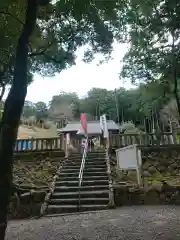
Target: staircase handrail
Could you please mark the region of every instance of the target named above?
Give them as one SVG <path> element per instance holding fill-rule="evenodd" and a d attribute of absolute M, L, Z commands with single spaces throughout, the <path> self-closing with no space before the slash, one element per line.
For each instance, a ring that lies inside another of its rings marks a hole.
<path fill-rule="evenodd" d="M 79 185 L 79 210 L 80 208 L 80 189 L 82 184 L 83 176 L 84 169 L 86 157 L 88 150 L 88 136 L 85 141 L 83 153 L 82 158 L 80 169 L 78 178 L 79 180 L 78 187 Z"/>

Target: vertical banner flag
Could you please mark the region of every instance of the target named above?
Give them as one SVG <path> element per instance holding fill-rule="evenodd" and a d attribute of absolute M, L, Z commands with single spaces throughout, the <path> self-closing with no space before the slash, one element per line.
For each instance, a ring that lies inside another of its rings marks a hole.
<path fill-rule="evenodd" d="M 85 135 L 87 135 L 87 119 L 85 113 L 81 113 L 80 119 L 82 128 L 83 128 Z"/>
<path fill-rule="evenodd" d="M 108 138 L 109 136 L 107 123 L 106 116 L 104 113 L 101 117 L 100 115 L 100 124 L 102 131 L 103 129 L 104 138 Z"/>
<path fill-rule="evenodd" d="M 66 135 L 66 144 L 69 145 L 70 145 L 70 134 L 68 132 Z"/>

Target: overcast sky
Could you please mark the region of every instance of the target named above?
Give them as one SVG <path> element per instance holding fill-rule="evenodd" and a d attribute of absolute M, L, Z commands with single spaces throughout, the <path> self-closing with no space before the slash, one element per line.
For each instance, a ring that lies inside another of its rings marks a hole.
<path fill-rule="evenodd" d="M 39 101 L 43 101 L 48 103 L 52 98 L 53 95 L 58 95 L 61 91 L 72 92 L 76 92 L 81 97 L 85 96 L 90 89 L 94 87 L 105 88 L 109 90 L 121 87 L 122 86 L 127 88 L 131 88 L 131 84 L 127 82 L 125 83 L 119 79 L 119 73 L 121 69 L 122 65 L 120 62 L 124 55 L 127 50 L 127 46 L 120 44 L 114 44 L 114 50 L 112 55 L 113 59 L 103 65 L 97 66 L 97 62 L 98 58 L 90 64 L 86 64 L 81 60 L 82 58 L 83 51 L 82 49 L 77 52 L 77 58 L 76 65 L 68 69 L 63 71 L 55 76 L 50 78 L 42 78 L 41 76 L 37 75 L 34 76 L 35 81 L 28 87 L 28 91 L 26 100 L 29 100 L 35 102 Z"/>

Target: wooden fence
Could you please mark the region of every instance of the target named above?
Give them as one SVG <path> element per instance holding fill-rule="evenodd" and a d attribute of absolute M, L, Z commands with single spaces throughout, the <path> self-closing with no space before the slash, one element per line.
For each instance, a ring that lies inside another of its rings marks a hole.
<path fill-rule="evenodd" d="M 61 137 L 49 138 L 45 138 L 27 139 L 20 139 L 16 140 L 15 147 L 15 152 L 24 152 L 35 151 L 52 150 L 63 150 L 64 148 L 64 138 L 62 135 Z"/>
<path fill-rule="evenodd" d="M 136 134 L 113 134 L 109 136 L 109 140 L 111 148 L 118 148 L 130 145 L 135 144 L 142 146 L 156 146 L 161 145 L 180 144 L 180 139 L 176 136 L 169 132 L 165 133 L 164 131 L 164 133 L 160 133 L 156 134 L 152 133 L 144 134 L 146 133 Z M 16 140 L 15 148 L 15 152 L 29 152 L 34 151 L 55 150 L 65 150 L 65 140 L 64 135 L 60 135 L 59 137 L 51 138 L 42 138 L 30 139 L 24 140 L 26 139 L 20 139 Z M 71 139 L 71 144 L 78 149 L 81 145 L 81 143 L 80 139 Z"/>
<path fill-rule="evenodd" d="M 126 146 L 130 145 L 135 144 L 142 146 L 147 146 L 162 145 L 179 144 L 180 142 L 176 136 L 169 132 L 165 132 L 163 133 L 153 133 L 129 134 L 116 134 L 110 135 L 110 140 L 109 138 L 110 144 L 110 146 L 113 148 L 117 148 Z"/>

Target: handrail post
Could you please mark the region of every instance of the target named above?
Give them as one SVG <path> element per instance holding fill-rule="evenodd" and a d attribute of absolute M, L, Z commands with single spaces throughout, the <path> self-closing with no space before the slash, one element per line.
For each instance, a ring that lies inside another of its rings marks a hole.
<path fill-rule="evenodd" d="M 83 176 L 84 169 L 86 157 L 88 149 L 88 137 L 86 137 L 85 145 L 84 148 L 82 158 L 80 169 L 78 179 L 79 177 L 79 184 L 78 182 L 79 192 L 79 202 L 78 200 L 79 204 L 78 207 L 79 209 L 78 209 L 80 213 L 80 190 L 82 184 Z"/>

